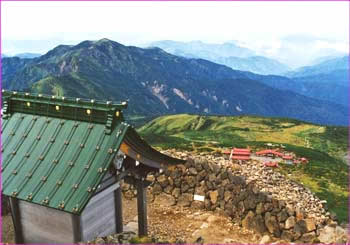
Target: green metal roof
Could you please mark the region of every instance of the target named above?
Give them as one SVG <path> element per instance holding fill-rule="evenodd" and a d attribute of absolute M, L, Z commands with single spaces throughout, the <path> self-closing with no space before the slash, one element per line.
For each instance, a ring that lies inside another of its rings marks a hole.
<path fill-rule="evenodd" d="M 147 145 L 127 123 L 123 122 L 122 109 L 126 108 L 126 103 L 117 104 L 111 103 L 51 97 L 9 92 L 3 92 L 3 110 L 1 138 L 2 142 L 2 190 L 3 194 L 72 213 L 81 213 L 96 189 L 106 172 L 121 144 L 125 140 L 138 152 L 149 159 L 168 164 L 175 164 L 183 161 L 163 155 Z"/>

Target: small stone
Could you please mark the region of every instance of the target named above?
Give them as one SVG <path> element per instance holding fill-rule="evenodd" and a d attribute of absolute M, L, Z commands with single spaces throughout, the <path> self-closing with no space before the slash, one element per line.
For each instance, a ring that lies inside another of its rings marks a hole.
<path fill-rule="evenodd" d="M 162 188 L 165 188 L 169 183 L 167 177 L 164 175 L 159 175 L 161 176 L 157 177 L 157 180 L 159 184 L 160 184 Z"/>
<path fill-rule="evenodd" d="M 262 203 L 258 203 L 256 207 L 256 214 L 263 214 L 264 212 L 264 204 Z"/>
<path fill-rule="evenodd" d="M 296 220 L 295 222 L 295 218 L 296 217 L 292 216 L 288 218 L 285 223 L 285 229 L 288 229 L 286 230 L 293 228 L 295 226 Z"/>
<path fill-rule="evenodd" d="M 196 169 L 192 167 L 193 168 L 189 168 L 189 170 L 188 168 L 189 174 L 193 175 L 197 175 L 198 173 Z"/>
<path fill-rule="evenodd" d="M 280 233 L 279 224 L 277 221 L 276 217 L 271 215 L 271 213 L 267 212 L 265 215 L 265 225 L 270 233 L 275 235 L 276 237 L 280 237 Z"/>
<path fill-rule="evenodd" d="M 175 196 L 173 197 L 178 198 L 179 197 L 181 193 L 179 188 L 174 188 L 174 190 L 172 192 L 172 196 Z"/>
<path fill-rule="evenodd" d="M 254 214 L 252 211 L 249 211 L 248 213 L 242 221 L 242 226 L 247 229 L 252 229 Z"/>
<path fill-rule="evenodd" d="M 283 230 L 281 235 L 281 239 L 285 240 L 286 241 L 292 241 L 294 240 L 294 236 L 292 231 L 288 230 Z"/>
<path fill-rule="evenodd" d="M 216 190 L 214 191 L 210 191 L 209 194 L 210 200 L 212 204 L 216 204 L 218 196 L 218 191 Z"/>
<path fill-rule="evenodd" d="M 336 235 L 335 228 L 333 227 L 327 226 L 322 229 L 321 228 L 320 235 L 318 237 L 321 243 L 331 244 L 336 242 Z"/>
<path fill-rule="evenodd" d="M 204 202 L 200 201 L 194 201 L 191 203 L 191 207 L 195 208 L 196 209 L 204 209 Z"/>
<path fill-rule="evenodd" d="M 162 193 L 163 194 L 158 195 L 155 197 L 155 201 L 153 201 L 161 205 L 162 206 L 172 206 L 176 204 L 175 198 L 171 195 Z"/>
<path fill-rule="evenodd" d="M 309 232 L 302 235 L 299 239 L 300 240 L 303 242 L 307 243 L 308 242 L 312 242 L 316 237 L 316 232 L 312 231 L 314 232 Z"/>
<path fill-rule="evenodd" d="M 184 207 L 188 207 L 190 206 L 193 199 L 193 195 L 188 193 L 183 193 L 178 199 L 177 205 L 180 206 Z"/>
<path fill-rule="evenodd" d="M 157 183 L 155 183 L 152 190 L 153 194 L 159 194 L 163 191 L 161 185 Z"/>
<path fill-rule="evenodd" d="M 264 235 L 261 239 L 259 243 L 260 244 L 268 244 L 271 240 L 270 236 L 268 235 Z"/>

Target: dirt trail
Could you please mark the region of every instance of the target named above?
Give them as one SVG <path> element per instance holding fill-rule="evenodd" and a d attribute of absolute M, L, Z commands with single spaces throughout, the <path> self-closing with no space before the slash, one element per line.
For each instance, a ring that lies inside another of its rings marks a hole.
<path fill-rule="evenodd" d="M 149 235 L 163 241 L 174 242 L 179 242 L 194 243 L 200 236 L 203 240 L 200 242 L 209 243 L 241 243 L 245 244 L 250 243 L 258 243 L 261 237 L 253 232 L 245 229 L 234 223 L 227 217 L 225 215 L 208 211 L 191 208 L 187 208 L 176 206 L 170 206 L 165 202 L 159 202 L 157 198 L 153 203 L 148 202 L 148 213 Z M 136 199 L 124 199 L 123 207 L 124 209 L 124 224 L 128 227 L 135 227 L 137 232 L 137 218 Z"/>
<path fill-rule="evenodd" d="M 161 202 L 157 199 L 153 202 L 148 201 L 148 219 L 149 235 L 163 241 L 174 242 L 179 242 L 194 243 L 200 236 L 204 241 L 204 243 L 258 243 L 260 237 L 252 232 L 244 229 L 235 224 L 228 218 L 223 215 L 207 211 L 190 208 L 185 208 L 177 206 L 170 206 L 166 203 Z M 137 203 L 136 198 L 130 200 L 123 197 L 123 219 L 126 230 L 131 230 L 137 232 Z M 3 243 L 14 243 L 14 232 L 11 215 L 2 216 L 2 235 Z"/>

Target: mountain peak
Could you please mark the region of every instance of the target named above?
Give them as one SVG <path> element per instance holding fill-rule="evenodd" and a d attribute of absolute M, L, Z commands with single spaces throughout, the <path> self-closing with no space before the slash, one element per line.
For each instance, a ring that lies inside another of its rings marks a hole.
<path fill-rule="evenodd" d="M 95 43 L 99 43 L 112 42 L 114 43 L 116 41 L 113 41 L 107 38 L 103 38 L 94 42 Z"/>

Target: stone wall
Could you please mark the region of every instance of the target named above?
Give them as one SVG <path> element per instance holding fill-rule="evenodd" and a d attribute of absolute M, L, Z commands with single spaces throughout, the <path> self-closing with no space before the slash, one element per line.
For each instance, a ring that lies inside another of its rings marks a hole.
<path fill-rule="evenodd" d="M 220 212 L 225 215 L 231 217 L 233 221 L 238 223 L 244 227 L 255 231 L 261 234 L 268 234 L 286 241 L 291 241 L 303 243 L 319 242 L 319 238 L 323 239 L 325 230 L 338 227 L 336 222 L 329 217 L 326 218 L 321 221 L 309 216 L 303 211 L 303 207 L 295 207 L 289 204 L 285 201 L 276 199 L 268 192 L 262 192 L 260 187 L 255 186 L 254 181 L 247 182 L 247 177 L 238 175 L 233 165 L 217 164 L 213 162 L 209 162 L 207 158 L 198 156 L 193 158 L 188 158 L 185 165 L 179 165 L 162 173 L 156 173 L 147 178 L 153 182 L 150 189 L 152 195 L 168 195 L 168 199 L 174 200 L 174 204 L 185 207 L 191 207 Z M 136 192 L 131 185 L 123 185 L 123 191 L 125 196 L 130 198 L 136 195 Z M 336 229 L 342 229 L 343 233 L 335 238 L 334 242 L 341 243 L 346 241 L 345 230 L 340 227 Z M 194 195 L 204 196 L 204 201 L 194 200 Z"/>

